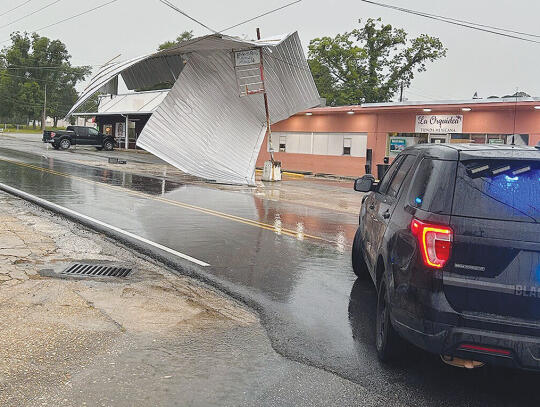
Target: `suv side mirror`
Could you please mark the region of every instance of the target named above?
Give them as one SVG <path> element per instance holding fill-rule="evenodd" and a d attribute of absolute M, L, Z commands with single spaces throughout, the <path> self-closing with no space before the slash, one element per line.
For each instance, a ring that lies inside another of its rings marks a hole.
<path fill-rule="evenodd" d="M 371 191 L 375 182 L 375 178 L 372 174 L 367 174 L 362 177 L 355 180 L 354 186 L 354 190 L 358 192 L 367 192 Z"/>

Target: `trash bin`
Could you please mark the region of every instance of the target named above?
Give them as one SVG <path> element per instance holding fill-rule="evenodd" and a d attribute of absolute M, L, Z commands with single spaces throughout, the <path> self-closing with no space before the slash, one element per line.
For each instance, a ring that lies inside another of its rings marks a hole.
<path fill-rule="evenodd" d="M 389 164 L 377 164 L 377 179 L 381 180 L 386 172 L 390 166 Z"/>

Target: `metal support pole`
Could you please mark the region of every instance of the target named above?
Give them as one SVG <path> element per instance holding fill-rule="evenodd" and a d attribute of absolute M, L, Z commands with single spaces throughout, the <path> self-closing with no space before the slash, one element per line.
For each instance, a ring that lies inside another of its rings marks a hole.
<path fill-rule="evenodd" d="M 46 127 L 46 120 L 47 116 L 46 112 L 47 106 L 47 85 L 45 82 L 44 93 L 44 103 L 42 119 L 42 130 L 45 131 Z"/>
<path fill-rule="evenodd" d="M 129 146 L 129 138 L 128 140 L 129 133 L 128 129 L 129 123 L 129 115 L 126 115 L 125 126 L 125 149 L 128 150 Z"/>
<path fill-rule="evenodd" d="M 264 55 L 262 46 L 260 49 L 260 62 L 261 78 L 263 82 L 264 90 L 263 96 L 264 100 L 267 127 L 268 141 L 270 148 L 270 159 L 273 164 L 274 160 L 272 144 L 272 134 L 271 129 L 269 108 L 268 99 L 266 90 L 266 86 L 264 82 L 264 70 L 263 57 Z M 257 35 L 257 39 L 260 40 L 261 38 L 260 29 L 258 28 L 256 29 Z"/>

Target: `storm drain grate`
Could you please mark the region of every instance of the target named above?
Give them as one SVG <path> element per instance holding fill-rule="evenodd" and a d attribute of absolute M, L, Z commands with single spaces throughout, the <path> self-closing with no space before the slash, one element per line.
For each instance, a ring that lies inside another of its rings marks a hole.
<path fill-rule="evenodd" d="M 95 264 L 75 263 L 60 273 L 64 275 L 94 277 L 126 277 L 132 272 L 132 268 L 121 267 L 113 265 L 99 265 Z"/>

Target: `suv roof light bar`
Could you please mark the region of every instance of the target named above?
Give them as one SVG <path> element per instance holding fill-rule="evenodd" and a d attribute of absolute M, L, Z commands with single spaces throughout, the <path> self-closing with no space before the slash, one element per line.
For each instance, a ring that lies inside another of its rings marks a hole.
<path fill-rule="evenodd" d="M 515 170 L 511 173 L 514 175 L 518 175 L 527 172 L 531 170 L 531 167 L 529 166 L 523 168 Z"/>
<path fill-rule="evenodd" d="M 509 166 L 506 166 L 502 167 L 492 170 L 493 175 L 497 175 L 501 173 L 505 172 L 511 169 L 511 167 Z"/>

